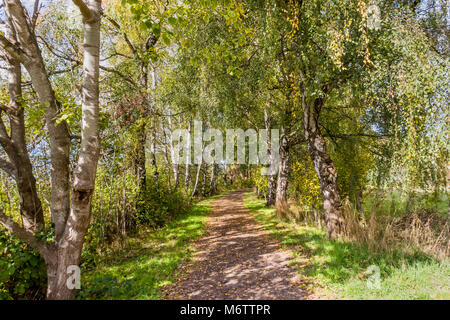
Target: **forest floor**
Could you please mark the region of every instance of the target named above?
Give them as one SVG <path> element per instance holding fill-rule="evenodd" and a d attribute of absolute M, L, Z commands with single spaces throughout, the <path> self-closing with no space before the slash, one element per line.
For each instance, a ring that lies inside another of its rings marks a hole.
<path fill-rule="evenodd" d="M 198 239 L 193 245 L 196 252 L 192 260 L 179 266 L 178 280 L 164 289 L 167 299 L 278 299 L 310 299 L 314 296 L 307 289 L 306 279 L 300 276 L 296 267 L 290 264 L 293 258 L 292 252 L 286 248 L 282 248 L 280 242 L 272 237 L 261 225 L 256 222 L 243 202 L 243 197 L 246 191 L 234 191 L 211 203 L 212 212 L 209 216 L 204 236 Z"/>

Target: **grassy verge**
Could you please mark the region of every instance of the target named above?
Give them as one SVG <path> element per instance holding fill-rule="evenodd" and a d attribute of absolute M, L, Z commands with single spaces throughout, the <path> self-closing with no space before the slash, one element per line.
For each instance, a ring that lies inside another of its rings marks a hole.
<path fill-rule="evenodd" d="M 127 248 L 102 261 L 95 270 L 86 270 L 82 272 L 82 288 L 78 295 L 78 299 L 161 299 L 161 288 L 173 282 L 175 278 L 176 269 L 182 262 L 190 259 L 192 252 L 190 245 L 191 241 L 202 235 L 206 221 L 207 214 L 211 211 L 210 203 L 222 195 L 218 195 L 194 204 L 189 211 L 159 230 L 147 230 L 142 232 L 137 236 L 127 240 Z"/>
<path fill-rule="evenodd" d="M 404 252 L 399 249 L 388 253 L 360 244 L 342 241 L 327 241 L 325 231 L 312 227 L 307 227 L 291 222 L 283 222 L 276 218 L 274 209 L 265 207 L 263 200 L 257 199 L 255 193 L 248 193 L 244 198 L 244 203 L 258 222 L 284 245 L 293 251 L 294 255 L 291 263 L 297 265 L 300 273 L 310 280 L 311 287 L 324 298 L 357 299 L 450 299 L 450 260 L 438 261 L 420 252 Z M 372 280 L 376 277 L 377 270 L 380 270 L 380 287 Z M 375 266 L 371 271 L 367 269 L 371 266 Z M 375 284 L 369 288 L 368 284 Z"/>

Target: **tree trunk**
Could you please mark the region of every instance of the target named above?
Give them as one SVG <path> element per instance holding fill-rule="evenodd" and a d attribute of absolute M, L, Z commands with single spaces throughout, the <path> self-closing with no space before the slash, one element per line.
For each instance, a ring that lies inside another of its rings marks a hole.
<path fill-rule="evenodd" d="M 201 168 L 203 163 L 202 162 L 197 165 L 197 170 L 195 182 L 191 196 L 196 196 L 197 194 L 197 190 L 199 178 L 201 170 Z"/>
<path fill-rule="evenodd" d="M 268 189 L 266 197 L 266 206 L 271 206 L 275 204 L 276 192 L 277 174 L 273 174 L 268 177 Z M 265 128 L 269 133 L 271 129 L 271 118 L 266 108 L 265 111 Z M 269 134 L 267 134 L 267 151 L 269 158 L 269 163 L 272 163 L 273 159 L 273 157 L 271 153 L 271 138 Z"/>
<path fill-rule="evenodd" d="M 207 176 L 208 166 L 205 162 L 204 170 L 203 168 L 203 174 L 202 185 L 201 192 L 202 196 L 206 196 L 206 192 Z"/>
<path fill-rule="evenodd" d="M 22 98 L 21 79 L 21 64 L 11 57 L 8 57 L 9 104 L 5 110 L 10 122 L 10 129 L 11 137 L 8 136 L 2 121 L 0 117 L 0 124 L 2 128 L 0 135 L 0 144 L 7 154 L 11 162 L 6 164 L 10 166 L 11 174 L 16 181 L 20 199 L 20 213 L 24 228 L 33 231 L 38 231 L 44 227 L 44 217 L 41 202 L 38 196 L 36 186 L 36 181 L 32 169 L 32 165 L 29 156 L 26 143 L 25 134 L 24 108 L 20 103 Z M 16 38 L 11 21 L 8 18 L 6 22 L 7 30 L 7 37 L 11 42 L 16 42 Z M 0 162 L 0 167 L 4 169 Z"/>
<path fill-rule="evenodd" d="M 135 173 L 138 179 L 139 192 L 142 193 L 145 191 L 147 174 L 146 169 L 146 151 L 145 149 L 147 141 L 146 136 L 146 123 L 144 122 L 138 127 L 137 138 L 137 144 L 136 149 L 137 151 L 135 155 Z"/>
<path fill-rule="evenodd" d="M 275 204 L 278 216 L 284 218 L 289 212 L 289 206 L 287 202 L 287 197 L 288 179 L 289 169 L 288 165 L 289 157 L 289 146 L 288 139 L 284 133 L 281 138 L 280 146 L 279 151 L 279 156 L 280 160 L 276 193 L 276 200 Z"/>
<path fill-rule="evenodd" d="M 174 168 L 171 166 L 171 162 L 169 158 L 168 143 L 167 141 L 168 139 L 165 128 L 163 127 L 162 126 L 162 130 L 164 137 L 164 141 L 162 142 L 164 147 L 163 151 L 165 160 L 167 165 L 168 175 L 167 173 L 168 181 L 168 185 L 171 190 L 172 183 L 171 180 L 171 167 Z"/>
<path fill-rule="evenodd" d="M 70 277 L 69 267 L 79 268 L 80 261 L 84 238 L 89 225 L 91 209 L 91 203 L 93 190 L 88 191 L 74 191 L 71 202 L 71 211 L 67 223 L 67 227 L 60 241 L 56 243 L 52 248 L 51 253 L 44 257 L 46 261 L 48 281 L 46 298 L 50 300 L 67 300 L 74 299 L 77 287 L 69 287 Z"/>
<path fill-rule="evenodd" d="M 195 183 L 193 188 L 192 195 L 193 196 L 197 195 L 198 191 L 198 184 L 201 171 L 201 170 L 203 163 L 203 157 L 200 157 L 200 162 L 197 166 L 197 170 Z M 201 148 L 201 150 L 200 151 L 202 155 L 204 150 L 204 146 L 202 143 Z"/>
<path fill-rule="evenodd" d="M 100 147 L 98 124 L 99 112 L 99 73 L 101 0 L 88 0 L 84 7 L 79 5 L 83 17 L 84 41 L 82 96 L 82 113 L 81 148 L 77 165 L 74 171 L 70 212 L 61 241 L 57 242 L 57 254 L 56 279 L 50 279 L 47 294 L 47 299 L 73 299 L 75 295 L 75 288 L 68 286 L 68 267 L 72 266 L 79 268 L 80 259 L 85 235 L 89 226 L 91 210 L 91 203 L 94 190 L 95 180 Z M 86 13 L 82 11 L 85 9 L 90 10 Z M 51 267 L 50 272 L 55 268 Z M 56 290 L 51 287 L 55 286 Z"/>
<path fill-rule="evenodd" d="M 277 185 L 277 176 L 275 173 L 274 175 L 270 175 L 268 179 L 268 189 L 266 199 L 266 206 L 270 206 L 275 204 L 276 191 Z"/>
<path fill-rule="evenodd" d="M 63 121 L 57 126 L 56 122 L 60 112 L 34 33 L 26 18 L 25 10 L 19 0 L 4 0 L 4 7 L 8 17 L 13 23 L 21 50 L 16 50 L 15 44 L 7 43 L 0 37 L 3 47 L 8 49 L 8 53 L 16 56 L 25 66 L 29 72 L 34 87 L 38 95 L 40 103 L 46 108 L 46 122 L 49 135 L 52 169 L 51 175 L 52 189 L 52 217 L 55 223 L 55 241 L 46 244 L 37 238 L 28 230 L 22 228 L 0 210 L 0 221 L 10 232 L 37 249 L 46 261 L 48 278 L 47 299 L 74 299 L 76 286 L 69 286 L 70 275 L 69 268 L 79 270 L 80 258 L 85 234 L 89 225 L 91 209 L 91 202 L 93 193 L 100 146 L 98 130 L 99 104 L 99 60 L 101 5 L 101 0 L 72 0 L 79 8 L 83 18 L 84 39 L 82 97 L 82 111 L 81 144 L 78 162 L 73 174 L 72 194 L 69 193 L 69 160 L 70 140 L 67 124 Z M 15 50 L 9 50 L 12 46 Z"/>
<path fill-rule="evenodd" d="M 315 171 L 319 179 L 325 214 L 328 238 L 333 239 L 337 237 L 341 230 L 341 221 L 342 217 L 341 208 L 341 199 L 337 183 L 337 171 L 333 162 L 329 156 L 326 146 L 326 142 L 320 131 L 318 120 L 320 114 L 320 110 L 324 103 L 325 98 L 316 98 L 313 105 L 307 106 L 303 98 L 305 137 L 308 147 L 308 151 L 311 159 L 314 164 Z M 327 93 L 326 87 L 323 93 Z"/>
<path fill-rule="evenodd" d="M 189 121 L 188 128 L 188 139 L 187 143 L 189 152 L 185 155 L 186 159 L 185 170 L 184 191 L 186 196 L 188 195 L 190 178 L 190 173 L 189 168 L 191 161 L 191 156 L 190 152 L 191 148 L 191 138 L 190 134 L 191 130 L 191 121 Z"/>
<path fill-rule="evenodd" d="M 172 164 L 174 179 L 174 190 L 176 190 L 178 189 L 179 181 L 179 169 L 178 164 Z"/>
<path fill-rule="evenodd" d="M 361 189 L 357 189 L 355 193 L 355 200 L 356 208 L 358 212 L 363 212 L 363 191 Z"/>
<path fill-rule="evenodd" d="M 185 174 L 184 187 L 184 191 L 186 196 L 188 195 L 190 179 L 189 163 L 186 163 L 185 168 Z"/>
<path fill-rule="evenodd" d="M 320 230 L 321 228 L 321 224 L 320 215 L 317 206 L 316 201 L 314 198 L 312 201 L 312 208 L 314 216 L 315 223 L 319 226 Z"/>
<path fill-rule="evenodd" d="M 151 139 L 150 150 L 151 154 L 150 161 L 150 165 L 152 169 L 154 182 L 158 182 L 159 177 L 159 173 L 156 158 L 156 151 L 155 138 L 153 130 L 151 132 Z"/>
<path fill-rule="evenodd" d="M 178 163 L 174 163 L 173 164 L 175 155 L 174 154 L 174 150 L 172 132 L 172 125 L 171 116 L 168 117 L 169 131 L 169 138 L 168 136 L 169 142 L 169 146 L 171 155 L 172 169 L 174 177 L 174 190 L 177 190 L 179 183 L 179 167 Z"/>
<path fill-rule="evenodd" d="M 122 175 L 122 203 L 120 213 L 120 230 L 121 240 L 122 246 L 125 242 L 126 238 L 126 234 L 127 228 L 126 230 L 127 222 L 127 200 L 126 183 L 126 179 L 125 172 L 123 172 Z"/>
<path fill-rule="evenodd" d="M 36 38 L 29 25 L 24 8 L 19 0 L 4 0 L 5 13 L 12 23 L 16 32 L 17 39 L 22 51 L 16 54 L 23 56 L 21 61 L 27 70 L 37 94 L 41 105 L 45 110 L 46 127 L 48 128 L 51 160 L 51 182 L 52 186 L 51 197 L 51 210 L 52 218 L 55 224 L 55 236 L 58 240 L 63 233 L 69 212 L 70 207 L 69 164 L 70 140 L 68 128 L 65 120 L 56 125 L 56 120 L 59 118 L 60 106 L 56 98 L 50 82 Z"/>
<path fill-rule="evenodd" d="M 210 194 L 216 193 L 215 192 L 215 182 L 216 176 L 215 178 L 216 165 L 214 162 L 211 167 L 211 175 L 210 179 L 209 188 Z"/>

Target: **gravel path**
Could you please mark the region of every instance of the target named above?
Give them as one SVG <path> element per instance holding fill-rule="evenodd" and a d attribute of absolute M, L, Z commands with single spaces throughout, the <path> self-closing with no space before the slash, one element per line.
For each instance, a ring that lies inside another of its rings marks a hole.
<path fill-rule="evenodd" d="M 165 289 L 167 299 L 197 299 L 201 300 L 216 299 L 308 299 L 308 293 L 305 289 L 301 288 L 302 280 L 295 268 L 287 265 L 292 258 L 292 252 L 282 249 L 277 241 L 270 238 L 267 232 L 255 222 L 244 205 L 242 198 L 246 191 L 237 191 L 228 194 L 212 203 L 213 211 L 209 217 L 205 235 L 195 242 L 196 254 L 191 262 L 180 267 L 179 280 Z"/>

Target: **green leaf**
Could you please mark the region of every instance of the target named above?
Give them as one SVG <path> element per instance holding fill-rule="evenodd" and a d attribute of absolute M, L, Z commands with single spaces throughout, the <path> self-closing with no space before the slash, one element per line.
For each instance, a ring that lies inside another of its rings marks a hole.
<path fill-rule="evenodd" d="M 162 39 L 165 45 L 166 44 L 168 46 L 170 45 L 171 41 L 167 33 L 163 33 L 162 35 Z"/>
<path fill-rule="evenodd" d="M 173 26 L 175 26 L 177 23 L 177 19 L 173 17 L 169 17 L 168 20 L 169 23 Z"/>
<path fill-rule="evenodd" d="M 161 30 L 159 25 L 157 24 L 152 24 L 152 26 L 151 27 L 154 34 L 154 35 L 158 37 L 161 33 Z"/>

